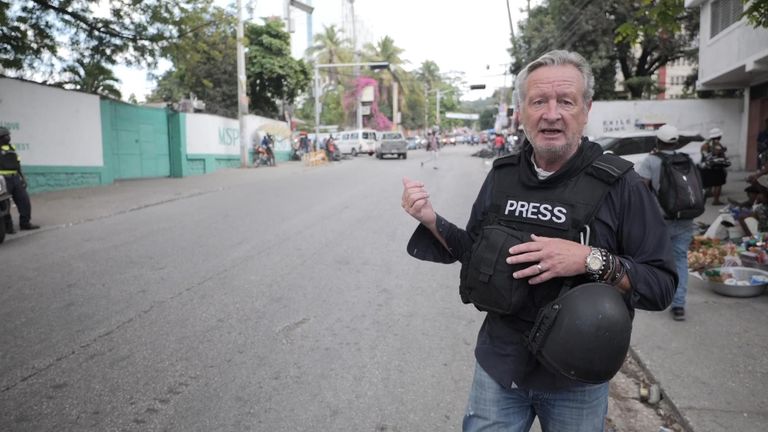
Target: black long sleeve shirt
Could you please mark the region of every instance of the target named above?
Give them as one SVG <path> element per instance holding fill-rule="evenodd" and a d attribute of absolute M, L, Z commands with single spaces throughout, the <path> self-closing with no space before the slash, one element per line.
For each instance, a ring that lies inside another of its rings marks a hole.
<path fill-rule="evenodd" d="M 627 271 L 633 289 L 624 298 L 631 313 L 637 308 L 647 310 L 663 310 L 671 303 L 677 282 L 677 276 L 669 238 L 655 198 L 636 172 L 630 171 L 621 178 L 605 197 L 592 224 L 590 245 L 604 248 L 620 257 Z M 523 344 L 525 328 L 516 319 L 488 312 L 479 333 L 475 353 L 476 358 L 481 367 L 499 383 L 508 388 L 518 387 L 540 390 L 550 390 L 578 385 L 576 382 L 551 372 L 539 364 Z M 465 230 L 437 215 L 437 230 L 446 242 L 448 249 L 421 223 L 413 234 L 407 246 L 409 254 L 419 259 L 441 263 L 466 262 L 469 258 L 469 252 L 483 224 L 482 218 L 491 203 L 493 176 L 489 175 L 482 186 L 473 207 Z"/>

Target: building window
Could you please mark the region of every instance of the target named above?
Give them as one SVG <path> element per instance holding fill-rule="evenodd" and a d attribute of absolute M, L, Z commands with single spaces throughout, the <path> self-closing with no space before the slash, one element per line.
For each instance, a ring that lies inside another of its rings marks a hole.
<path fill-rule="evenodd" d="M 711 37 L 715 36 L 732 24 L 740 20 L 743 9 L 742 0 L 716 0 L 711 3 Z"/>

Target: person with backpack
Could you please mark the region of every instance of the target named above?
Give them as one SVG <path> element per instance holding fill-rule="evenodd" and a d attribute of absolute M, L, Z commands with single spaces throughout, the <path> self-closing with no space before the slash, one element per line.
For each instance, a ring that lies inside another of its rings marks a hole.
<path fill-rule="evenodd" d="M 515 111 L 520 117 L 527 137 L 520 152 L 495 159 L 475 201 L 465 230 L 451 223 L 435 211 L 425 184 L 403 177 L 402 209 L 419 222 L 407 245 L 407 252 L 416 259 L 447 264 L 461 261 L 459 293 L 463 302 L 471 303 L 485 314 L 475 347 L 475 371 L 463 424 L 464 432 L 485 430 L 528 431 L 537 415 L 544 430 L 603 431 L 608 404 L 608 381 L 625 360 L 634 309 L 663 310 L 669 306 L 677 279 L 669 238 L 655 227 L 663 223 L 653 196 L 627 160 L 607 153 L 583 136 L 594 91 L 594 78 L 588 63 L 579 53 L 560 50 L 548 52 L 522 69 L 516 79 Z M 588 324 L 603 318 L 609 329 L 618 330 L 615 340 Z"/>
<path fill-rule="evenodd" d="M 699 171 L 689 156 L 672 150 L 679 139 L 678 129 L 671 125 L 664 125 L 657 130 L 657 151 L 645 157 L 635 169 L 656 195 L 660 211 L 664 218 L 672 245 L 678 276 L 678 281 L 670 311 L 675 321 L 684 321 L 686 317 L 686 301 L 688 274 L 687 254 L 692 240 L 694 229 L 693 219 L 701 215 L 705 209 L 705 200 L 702 183 Z"/>

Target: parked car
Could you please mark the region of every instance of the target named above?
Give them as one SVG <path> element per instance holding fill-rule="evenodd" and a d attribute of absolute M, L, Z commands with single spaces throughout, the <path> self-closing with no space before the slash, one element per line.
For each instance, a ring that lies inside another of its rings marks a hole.
<path fill-rule="evenodd" d="M 386 155 L 393 155 L 405 159 L 407 158 L 407 144 L 406 140 L 400 132 L 380 132 L 380 139 L 377 144 L 376 151 L 376 158 L 381 159 Z"/>
<path fill-rule="evenodd" d="M 376 130 L 364 129 L 362 130 L 358 130 L 344 131 L 339 134 L 336 143 L 342 154 L 351 154 L 353 157 L 360 153 L 368 153 L 369 155 L 373 155 L 375 151 L 378 139 Z"/>
<path fill-rule="evenodd" d="M 611 153 L 619 156 L 632 162 L 636 165 L 657 146 L 656 132 L 652 130 L 646 131 L 618 132 L 607 133 L 604 135 L 593 140 L 601 145 L 605 153 Z M 674 151 L 687 153 L 695 163 L 699 163 L 701 159 L 700 147 L 705 140 L 703 136 L 698 133 L 689 131 L 680 131 L 678 144 L 674 147 Z"/>
<path fill-rule="evenodd" d="M 413 137 L 410 137 L 406 138 L 407 146 L 407 150 L 411 150 L 420 149 L 423 147 L 422 142 L 422 140 L 417 136 Z"/>

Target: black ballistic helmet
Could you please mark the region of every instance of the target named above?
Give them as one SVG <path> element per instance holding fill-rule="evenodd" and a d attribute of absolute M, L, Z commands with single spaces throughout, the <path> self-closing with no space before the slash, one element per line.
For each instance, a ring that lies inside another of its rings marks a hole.
<path fill-rule="evenodd" d="M 632 325 L 628 309 L 621 295 L 613 286 L 602 283 L 589 283 L 576 286 L 541 309 L 528 338 L 528 347 L 546 367 L 554 372 L 584 383 L 596 384 L 608 381 L 619 371 L 625 359 L 629 347 Z"/>

